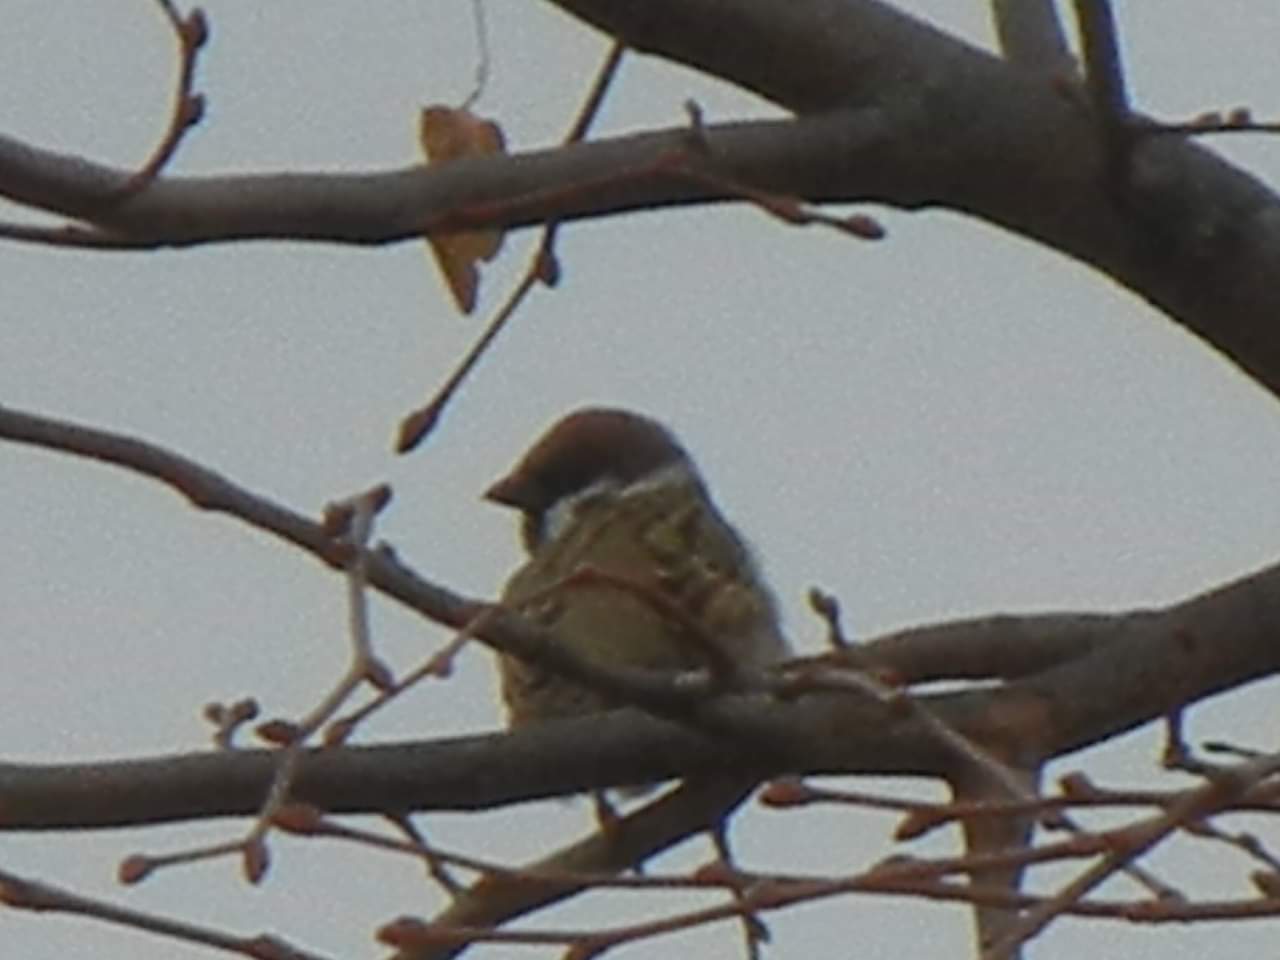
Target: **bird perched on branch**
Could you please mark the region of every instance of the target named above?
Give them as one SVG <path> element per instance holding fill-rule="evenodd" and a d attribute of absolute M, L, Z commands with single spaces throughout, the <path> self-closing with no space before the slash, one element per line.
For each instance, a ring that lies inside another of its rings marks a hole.
<path fill-rule="evenodd" d="M 522 539 L 529 557 L 505 585 L 502 600 L 543 626 L 555 640 L 582 657 L 605 665 L 681 671 L 731 664 L 758 668 L 788 655 L 773 599 L 745 543 L 717 510 L 692 460 L 668 429 L 650 418 L 619 409 L 585 408 L 554 423 L 507 474 L 486 490 L 485 499 L 520 510 Z M 500 681 L 510 727 L 587 714 L 620 706 L 535 664 L 502 654 L 499 658 Z M 595 575 L 591 583 L 574 582 L 586 570 Z"/>

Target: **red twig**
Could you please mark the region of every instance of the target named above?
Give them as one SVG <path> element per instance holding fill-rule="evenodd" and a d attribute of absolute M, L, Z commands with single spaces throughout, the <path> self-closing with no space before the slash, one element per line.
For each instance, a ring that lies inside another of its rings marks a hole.
<path fill-rule="evenodd" d="M 204 97 L 193 91 L 200 50 L 208 40 L 209 28 L 206 16 L 200 8 L 196 8 L 184 17 L 180 15 L 171 0 L 157 0 L 177 39 L 179 59 L 178 77 L 169 122 L 164 135 L 144 165 L 104 198 L 104 204 L 115 204 L 139 192 L 152 183 L 172 158 L 186 133 L 200 122 L 204 113 Z"/>
<path fill-rule="evenodd" d="M 413 449 L 432 432 L 450 401 L 485 354 L 520 305 L 538 282 L 553 287 L 558 283 L 560 271 L 554 247 L 560 223 L 553 220 L 544 227 L 541 238 L 523 276 L 487 325 L 479 337 L 434 396 L 425 406 L 409 414 L 401 421 L 396 444 L 396 452 L 405 453 Z M 611 48 L 595 79 L 586 99 L 564 141 L 569 144 L 581 141 L 586 135 L 602 104 L 622 59 L 626 46 L 616 42 Z"/>
<path fill-rule="evenodd" d="M 52 885 L 26 879 L 5 871 L 0 871 L 0 903 L 13 908 L 44 912 L 61 912 L 101 921 L 117 926 L 152 933 L 172 939 L 214 948 L 257 960 L 327 960 L 323 955 L 303 950 L 276 938 L 263 935 L 248 937 L 230 935 L 212 928 L 189 923 L 83 896 Z"/>

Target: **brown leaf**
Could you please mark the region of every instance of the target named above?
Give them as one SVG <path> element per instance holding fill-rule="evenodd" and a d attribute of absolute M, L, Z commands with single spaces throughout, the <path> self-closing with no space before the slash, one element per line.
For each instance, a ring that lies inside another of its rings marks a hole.
<path fill-rule="evenodd" d="M 480 118 L 466 110 L 434 104 L 421 110 L 419 140 L 430 166 L 465 158 L 506 152 L 503 134 L 498 124 Z M 456 302 L 463 313 L 471 313 L 475 306 L 479 282 L 478 261 L 490 261 L 499 252 L 504 236 L 503 231 L 490 229 L 463 231 L 428 236 L 427 240 Z"/>

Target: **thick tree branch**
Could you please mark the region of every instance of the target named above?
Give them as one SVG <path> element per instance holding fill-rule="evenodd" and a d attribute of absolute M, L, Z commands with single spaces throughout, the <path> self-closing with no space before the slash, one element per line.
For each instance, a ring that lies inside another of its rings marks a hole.
<path fill-rule="evenodd" d="M 367 175 L 162 178 L 124 204 L 110 201 L 129 174 L 0 139 L 0 195 L 94 225 L 60 230 L 9 224 L 0 234 L 47 242 L 129 248 L 263 238 L 383 243 L 452 227 L 515 226 L 726 198 L 686 171 L 710 172 L 771 191 L 818 200 L 870 200 L 908 208 L 939 206 L 971 214 L 1085 261 L 1127 286 L 1225 353 L 1274 393 L 1280 386 L 1280 284 L 1280 201 L 1260 183 L 1188 140 L 1167 136 L 1137 138 L 1122 204 L 1108 186 L 1106 145 L 1082 87 L 1011 66 L 873 0 L 738 0 L 730 5 L 718 0 L 558 0 L 562 6 L 641 50 L 669 57 L 752 89 L 790 109 L 820 116 L 706 129 L 706 135 L 677 130 L 504 157 L 461 161 L 439 170 L 417 168 Z"/>
<path fill-rule="evenodd" d="M 914 105 L 924 165 L 949 167 L 950 176 L 931 202 L 970 213 L 1087 262 L 1139 294 L 1230 357 L 1274 394 L 1280 389 L 1280 287 L 1280 202 L 1264 186 L 1192 142 L 1168 137 L 1140 138 L 1132 154 L 1124 206 L 1117 204 L 1107 176 L 1107 149 L 1082 90 L 1010 66 L 876 0 L 734 0 L 654 0 L 641 4 L 620 0 L 552 0 L 555 4 L 642 51 L 669 58 L 740 85 L 801 113 L 870 106 L 900 117 L 903 103 Z"/>
<path fill-rule="evenodd" d="M 955 759 L 922 724 L 905 718 L 894 706 L 843 693 L 809 694 L 792 703 L 767 703 L 758 696 L 724 697 L 706 706 L 729 727 L 753 732 L 756 742 L 740 750 L 679 725 L 628 710 L 509 733 L 383 746 L 311 751 L 300 764 L 297 797 L 333 812 L 475 809 L 626 784 L 700 774 L 762 777 L 781 772 L 944 775 Z M 997 689 L 920 697 L 929 709 L 968 737 L 1014 756 L 1049 758 L 1086 746 L 1162 716 L 1172 709 L 1280 669 L 1280 646 L 1273 642 L 1280 619 L 1280 567 L 1274 567 L 1162 611 L 1115 616 L 1125 626 L 1112 641 L 1071 662 Z M 272 774 L 276 756 L 269 750 L 162 757 L 149 760 L 49 766 L 0 765 L 0 828 L 21 830 L 113 826 L 256 813 Z M 1026 617 L 1020 629 L 1061 627 L 1058 617 Z M 965 642 L 958 626 L 953 640 Z"/>
<path fill-rule="evenodd" d="M 620 821 L 611 831 L 599 831 L 548 857 L 524 865 L 520 874 L 484 876 L 432 920 L 432 925 L 489 929 L 578 893 L 588 885 L 582 882 L 534 879 L 538 872 L 565 874 L 585 870 L 599 876 L 622 871 L 644 861 L 657 852 L 710 827 L 727 815 L 752 792 L 754 780 L 719 777 L 686 781 L 681 787 Z M 433 943 L 397 953 L 396 960 L 447 960 L 466 949 L 466 940 L 455 943 Z"/>
<path fill-rule="evenodd" d="M 1001 51 L 1009 62 L 1030 69 L 1070 76 L 1075 70 L 1074 60 L 1069 50 L 1057 11 L 1054 0 L 991 0 L 992 16 Z"/>
<path fill-rule="evenodd" d="M 63 229 L 0 224 L 0 237 L 123 250 L 269 237 L 379 244 L 452 228 L 529 225 L 666 205 L 749 199 L 747 188 L 815 200 L 874 200 L 912 209 L 936 206 L 967 212 L 1062 250 L 1105 271 L 1223 350 L 1274 392 L 1280 392 L 1280 335 L 1272 321 L 1280 304 L 1280 202 L 1262 186 L 1193 144 L 1171 138 L 1126 137 L 1124 193 L 1108 181 L 1107 110 L 1061 77 L 1029 76 L 871 0 L 646 0 L 563 0 L 559 3 L 626 41 L 737 82 L 803 114 L 792 120 L 679 129 L 547 151 L 361 176 L 156 178 L 157 162 L 140 177 L 0 139 L 0 195 L 80 221 Z M 752 692 L 694 696 L 665 677 L 599 669 L 562 652 L 520 618 L 432 583 L 386 552 L 368 555 L 370 585 L 429 618 L 645 708 L 507 734 L 378 747 L 307 752 L 291 795 L 333 812 L 468 810 L 651 780 L 687 778 L 686 786 L 654 804 L 649 833 L 595 837 L 572 849 L 595 868 L 619 869 L 682 837 L 745 796 L 758 778 L 777 773 L 925 774 L 957 780 L 958 758 L 901 700 L 864 696 L 821 679 L 872 665 L 907 684 L 938 679 L 999 678 L 997 688 L 911 698 L 956 733 L 1035 771 L 1044 762 L 1280 668 L 1280 566 L 1162 610 L 992 618 L 906 630 L 856 650 L 794 663 Z M 244 751 L 68 766 L 0 765 L 0 830 L 93 828 L 256 813 L 279 766 L 279 751 Z M 0 436 L 110 462 L 161 480 L 206 509 L 225 512 L 339 567 L 351 552 L 308 518 L 251 494 L 200 465 L 143 442 L 0 410 Z M 439 920 L 482 927 L 579 890 L 577 881 L 549 881 L 540 888 L 495 876 L 484 879 Z M 984 878 L 1006 884 L 987 936 L 1009 923 L 1022 860 Z M 969 825 L 974 850 L 1020 845 L 1031 822 L 1029 815 L 984 838 Z M 1047 34 L 1017 35 L 1006 19 L 1009 60 L 1027 64 Z M 1039 911 L 1046 919 L 1071 906 L 1051 901 Z"/>
<path fill-rule="evenodd" d="M 737 198 L 732 192 L 707 186 L 706 178 L 681 173 L 686 166 L 785 193 L 832 200 L 858 198 L 844 189 L 852 180 L 878 182 L 908 205 L 926 200 L 911 179 L 886 170 L 910 144 L 894 145 L 879 115 L 849 113 L 834 117 L 707 126 L 696 132 L 682 128 L 515 154 L 468 158 L 431 168 L 420 166 L 366 174 L 289 173 L 208 177 L 160 177 L 146 190 L 122 203 L 113 201 L 130 172 L 34 147 L 0 136 L 0 195 L 21 204 L 82 220 L 95 226 L 60 229 L 6 226 L 0 234 L 61 245 L 138 249 L 257 239 L 286 239 L 375 244 L 420 238 L 424 232 L 490 226 L 513 227 L 609 215 L 631 210 Z"/>
<path fill-rule="evenodd" d="M 369 585 L 435 622 L 474 629 L 478 638 L 504 651 L 530 658 L 618 699 L 679 720 L 677 724 L 627 711 L 493 737 L 474 737 L 409 746 L 313 752 L 301 763 L 296 795 L 330 811 L 471 809 L 528 799 L 700 774 L 759 777 L 785 772 L 952 774 L 958 760 L 933 731 L 902 705 L 849 691 L 804 693 L 804 672 L 841 663 L 837 653 L 800 665 L 795 698 L 783 703 L 764 693 L 690 697 L 688 689 L 640 670 L 607 670 L 567 654 L 514 614 L 434 585 L 382 550 L 367 555 Z M 1018 759 L 1025 767 L 1107 738 L 1206 696 L 1280 669 L 1280 646 L 1272 642 L 1280 619 L 1280 567 L 1273 567 L 1161 611 L 984 619 L 899 634 L 883 641 L 884 666 L 901 665 L 909 678 L 937 678 L 949 672 L 924 668 L 932 648 L 962 676 L 1020 676 L 1000 688 L 917 698 L 946 726 L 999 755 Z M 276 758 L 269 752 L 246 752 L 123 763 L 52 767 L 0 766 L 0 824 L 16 829 L 100 826 L 256 812 Z M 105 461 L 159 480 L 186 494 L 197 506 L 226 513 L 311 553 L 329 566 L 340 566 L 350 547 L 331 539 L 320 524 L 258 497 L 197 463 L 142 441 L 0 408 L 0 437 Z M 1029 655 L 999 668 L 1009 637 L 1030 636 Z M 851 653 L 852 667 L 877 662 L 878 644 Z M 950 659 L 949 647 L 986 650 Z"/>

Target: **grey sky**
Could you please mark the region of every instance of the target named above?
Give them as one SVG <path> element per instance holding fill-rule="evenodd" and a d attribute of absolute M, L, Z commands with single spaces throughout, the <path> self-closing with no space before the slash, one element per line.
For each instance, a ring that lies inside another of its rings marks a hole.
<path fill-rule="evenodd" d="M 841 596 L 856 634 L 994 610 L 1113 609 L 1169 602 L 1274 561 L 1280 518 L 1280 421 L 1274 399 L 1128 292 L 1060 255 L 956 215 L 877 212 L 890 233 L 879 245 L 781 225 L 752 209 L 638 215 L 564 230 L 562 287 L 534 294 L 424 450 L 402 459 L 389 452 L 396 420 L 441 382 L 480 326 L 454 314 L 428 254 L 416 242 L 375 250 L 267 243 L 140 255 L 77 253 L 0 243 L 0 402 L 124 431 L 167 445 L 304 512 L 382 478 L 397 490 L 379 531 L 424 573 L 470 593 L 491 593 L 518 560 L 513 521 L 477 497 L 547 421 L 588 400 L 635 407 L 670 422 L 699 460 L 724 509 L 755 542 L 804 650 L 821 635 L 801 600 L 815 582 Z M 0 674 L 4 760 L 100 759 L 203 748 L 202 703 L 253 693 L 275 714 L 303 710 L 339 672 L 345 653 L 342 583 L 327 570 L 228 520 L 196 514 L 160 486 L 101 466 L 0 444 L 4 669 Z M 386 168 L 413 162 L 417 107 L 460 100 L 472 85 L 475 60 L 469 3 L 206 3 L 214 34 L 199 75 L 209 112 L 174 162 L 175 173 Z M 243 822 L 77 836 L 3 836 L 5 868 L 244 933 L 269 929 L 335 956 L 370 956 L 369 931 L 389 917 L 430 907 L 415 866 L 330 845 L 276 841 L 274 871 L 260 890 L 245 887 L 231 862 L 166 872 L 137 889 L 114 885 L 119 858 L 236 834 Z M 167 114 L 173 45 L 152 4 L 11 0 L 0 42 L 0 130 L 40 145 L 124 165 L 145 157 Z M 1122 12 L 1134 98 L 1145 111 L 1172 117 L 1248 103 L 1258 116 L 1280 117 L 1276 54 L 1280 7 L 1242 0 L 1129 3 Z M 548 145 L 568 127 L 605 43 L 548 5 L 488 0 L 492 76 L 477 110 L 502 122 L 513 149 Z M 927 937 L 939 956 L 967 956 L 968 919 L 959 908 L 861 897 L 772 917 L 780 955 L 895 957 Z M 752 816 L 740 829 L 742 857 L 753 867 L 852 873 L 886 853 L 886 818 L 827 813 Z M 1275 923 L 1155 929 L 1061 922 L 1030 951 L 1036 959 L 1082 956 L 1256 956 L 1274 943 Z M 624 66 L 597 133 L 681 123 L 689 96 L 714 120 L 775 112 L 770 106 L 682 69 L 635 56 Z M 487 659 L 473 650 L 453 681 L 423 690 L 364 731 L 366 741 L 489 730 L 500 721 Z M 438 841 L 511 858 L 534 855 L 588 823 L 585 805 L 547 805 L 477 817 L 426 818 Z M 198 952 L 77 921 L 0 912 L 0 940 L 33 960 L 128 952 L 145 960 Z M 1191 712 L 1191 733 L 1271 748 L 1276 685 L 1267 683 Z M 1200 843 L 1157 854 L 1154 865 L 1192 894 L 1241 892 L 1246 865 Z M 1058 765 L 1118 785 L 1154 782 L 1156 737 L 1150 731 Z M 381 650 L 406 667 L 445 636 L 383 604 L 375 616 Z M 916 0 L 899 5 L 986 45 L 985 3 Z M 1280 140 L 1236 136 L 1213 144 L 1266 181 L 1280 179 Z M 485 275 L 482 316 L 522 270 L 530 236 L 516 236 Z M 681 939 L 678 948 L 708 958 L 740 956 L 737 932 L 715 929 Z M 556 925 L 610 915 L 597 899 L 554 914 Z M 673 939 L 621 952 L 622 957 L 664 957 Z"/>

